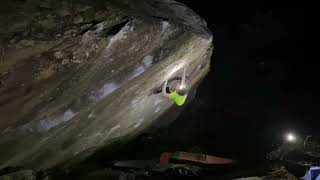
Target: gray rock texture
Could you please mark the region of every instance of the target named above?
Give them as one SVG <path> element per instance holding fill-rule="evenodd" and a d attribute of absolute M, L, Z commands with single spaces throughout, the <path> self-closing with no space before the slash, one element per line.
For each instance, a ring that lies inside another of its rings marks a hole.
<path fill-rule="evenodd" d="M 140 133 L 175 104 L 152 91 L 166 79 L 182 75 L 182 69 L 186 67 L 193 87 L 203 79 L 210 69 L 210 59 L 213 47 L 212 42 L 213 38 L 204 21 L 190 9 L 182 4 L 169 0 L 117 0 L 111 1 L 93 0 L 89 1 L 79 0 L 68 1 L 42 0 L 4 0 L 0 8 L 0 169 L 9 166 L 21 166 L 35 170 L 46 169 L 59 165 L 68 165 L 81 161 L 100 149 L 116 142 L 128 140 Z"/>
<path fill-rule="evenodd" d="M 34 171 L 30 170 L 22 170 L 15 172 L 6 174 L 1 176 L 0 175 L 0 180 L 34 180 L 38 179 L 36 177 L 36 173 Z"/>

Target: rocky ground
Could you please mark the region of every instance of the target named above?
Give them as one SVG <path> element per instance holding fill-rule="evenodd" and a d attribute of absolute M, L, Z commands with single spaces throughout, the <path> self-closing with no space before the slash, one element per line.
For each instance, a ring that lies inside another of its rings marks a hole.
<path fill-rule="evenodd" d="M 231 178 L 237 176 L 231 174 L 223 176 L 211 176 L 209 175 L 201 177 L 175 177 L 163 175 L 147 176 L 138 176 L 131 173 L 126 172 L 122 171 L 109 169 L 103 169 L 96 171 L 90 173 L 85 176 L 77 177 L 77 179 L 84 179 L 82 180 L 91 179 L 98 179 L 96 180 L 102 179 L 127 180 L 142 179 L 140 180 L 147 179 L 176 179 L 201 179 L 205 180 L 214 178 L 215 179 L 223 179 L 246 180 L 298 180 L 299 178 L 293 175 L 284 168 L 279 169 L 268 173 L 264 176 L 259 177 L 257 176 L 245 177 Z M 58 178 L 51 175 L 39 174 L 34 171 L 30 170 L 23 170 L 11 173 L 0 176 L 0 180 L 33 180 L 40 179 L 53 180 Z"/>

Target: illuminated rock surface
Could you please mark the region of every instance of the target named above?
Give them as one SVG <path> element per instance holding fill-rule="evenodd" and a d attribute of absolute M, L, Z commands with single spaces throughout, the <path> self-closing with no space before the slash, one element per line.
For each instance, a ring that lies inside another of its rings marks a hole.
<path fill-rule="evenodd" d="M 168 78 L 181 75 L 183 67 L 187 67 L 191 82 L 191 86 L 195 86 L 209 72 L 212 47 L 212 36 L 206 27 L 206 23 L 190 9 L 181 4 L 171 0 L 103 1 L 71 1 L 37 0 L 15 1 L 5 0 L 0 8 L 0 135 L 0 169 L 9 166 L 21 166 L 34 169 L 46 169 L 61 164 L 69 165 L 81 161 L 101 148 L 115 142 L 128 140 L 138 134 L 151 125 L 154 121 L 174 104 L 158 94 L 153 94 L 153 90 Z"/>

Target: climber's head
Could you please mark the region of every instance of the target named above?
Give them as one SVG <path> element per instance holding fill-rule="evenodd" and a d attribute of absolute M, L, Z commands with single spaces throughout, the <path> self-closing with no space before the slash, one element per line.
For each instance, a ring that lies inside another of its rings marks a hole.
<path fill-rule="evenodd" d="M 183 96 L 187 93 L 186 86 L 185 86 L 178 84 L 175 89 L 178 94 L 182 96 Z"/>

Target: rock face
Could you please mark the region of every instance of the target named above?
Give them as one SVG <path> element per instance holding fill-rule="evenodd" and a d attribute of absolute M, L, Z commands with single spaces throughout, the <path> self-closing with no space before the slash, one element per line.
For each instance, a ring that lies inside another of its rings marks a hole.
<path fill-rule="evenodd" d="M 15 172 L 0 176 L 0 180 L 35 180 L 37 179 L 36 174 L 34 171 L 30 170 L 21 170 L 16 172 Z"/>
<path fill-rule="evenodd" d="M 98 0 L 87 1 L 23 0 L 5 0 L 0 8 L 0 145 L 0 169 L 9 166 L 21 166 L 34 169 L 46 169 L 62 164 L 70 164 L 82 160 L 98 150 L 115 142 L 128 139 L 140 133 L 169 108 L 173 106 L 172 102 L 152 92 L 165 80 L 175 76 L 180 76 L 185 66 L 190 75 L 191 87 L 200 82 L 209 70 L 212 47 L 212 36 L 206 27 L 206 23 L 190 9 L 181 4 L 171 0 L 137 0 L 133 1 L 123 0 L 106 1 Z"/>

